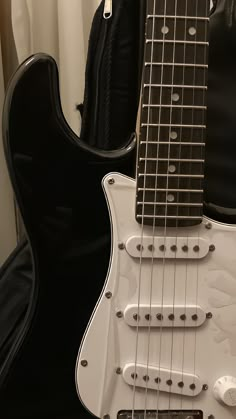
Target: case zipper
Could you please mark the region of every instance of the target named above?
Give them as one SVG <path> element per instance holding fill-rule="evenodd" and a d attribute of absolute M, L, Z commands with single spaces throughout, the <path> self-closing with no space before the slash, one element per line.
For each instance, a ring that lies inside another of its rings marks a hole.
<path fill-rule="evenodd" d="M 104 19 L 110 19 L 112 16 L 112 0 L 105 0 L 104 6 L 104 10 L 103 15 Z"/>

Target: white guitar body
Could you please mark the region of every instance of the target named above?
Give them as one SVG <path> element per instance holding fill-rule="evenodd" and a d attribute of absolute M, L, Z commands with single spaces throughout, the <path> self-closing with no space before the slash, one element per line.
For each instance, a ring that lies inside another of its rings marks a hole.
<path fill-rule="evenodd" d="M 116 173 L 106 176 L 103 183 L 109 207 L 112 224 L 112 248 L 109 272 L 104 288 L 87 329 L 78 356 L 76 374 L 77 391 L 83 404 L 95 417 L 115 419 L 120 411 L 202 411 L 202 419 L 236 419 L 236 413 L 236 369 L 236 226 L 226 225 L 203 218 L 203 223 L 195 227 L 181 228 L 155 228 L 155 239 L 153 239 L 153 227 L 139 225 L 135 219 L 136 181 Z M 161 240 L 166 247 L 162 257 L 155 255 L 157 242 L 159 250 Z M 178 247 L 171 257 L 169 246 L 173 246 L 173 239 Z M 185 244 L 189 249 L 181 250 Z M 185 418 L 196 418 L 190 414 Z M 169 319 L 171 312 L 176 316 Z M 139 239 L 140 246 L 135 245 Z M 148 246 L 150 254 L 147 258 Z M 198 252 L 195 248 L 199 244 Z"/>

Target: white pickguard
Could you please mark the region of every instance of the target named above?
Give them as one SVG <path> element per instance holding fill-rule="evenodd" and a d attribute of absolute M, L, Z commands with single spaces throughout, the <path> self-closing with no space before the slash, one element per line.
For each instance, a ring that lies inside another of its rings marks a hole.
<path fill-rule="evenodd" d="M 168 228 L 166 234 L 171 236 L 200 237 L 215 245 L 215 251 L 209 253 L 205 258 L 198 260 L 153 260 L 145 258 L 140 271 L 140 260 L 129 255 L 126 249 L 119 249 L 119 243 L 126 243 L 131 236 L 153 236 L 153 228 L 140 226 L 135 219 L 135 206 L 136 184 L 134 180 L 113 172 L 105 177 L 103 183 L 110 211 L 112 226 L 112 239 L 113 245 L 109 273 L 102 293 L 87 329 L 78 356 L 76 371 L 76 383 L 79 396 L 88 410 L 100 419 L 109 414 L 110 419 L 116 419 L 120 410 L 169 410 L 202 410 L 204 419 L 213 415 L 214 419 L 236 419 L 236 407 L 231 408 L 219 403 L 213 395 L 214 383 L 222 376 L 236 376 L 236 227 L 215 222 L 205 218 L 200 226 L 179 229 Z M 141 304 L 198 305 L 207 313 L 212 311 L 213 317 L 204 322 L 202 326 L 194 328 L 139 328 L 137 351 L 137 363 L 155 367 L 197 375 L 203 384 L 208 385 L 208 390 L 201 392 L 197 397 L 192 397 L 168 393 L 156 390 L 147 390 L 137 387 L 133 399 L 133 387 L 126 383 L 122 375 L 115 372 L 117 368 L 125 369 L 125 365 L 135 363 L 137 336 L 137 328 L 128 326 L 123 317 L 116 316 L 117 312 L 124 312 L 128 305 L 137 304 L 139 292 Z M 155 236 L 164 236 L 164 228 L 155 228 Z M 87 361 L 87 366 L 80 365 L 83 360 Z M 106 293 L 113 293 L 111 298 L 106 297 Z M 205 228 L 210 221 L 212 229 Z M 114 178 L 114 183 L 108 182 Z"/>

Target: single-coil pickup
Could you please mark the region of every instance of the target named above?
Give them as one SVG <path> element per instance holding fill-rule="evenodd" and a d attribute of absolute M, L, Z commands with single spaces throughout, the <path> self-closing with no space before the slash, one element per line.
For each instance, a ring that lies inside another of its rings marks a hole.
<path fill-rule="evenodd" d="M 209 244 L 207 240 L 199 237 L 168 237 L 132 236 L 127 240 L 126 245 L 126 249 L 129 255 L 136 258 L 145 258 L 188 259 L 201 259 L 205 257 L 209 252 Z"/>
<path fill-rule="evenodd" d="M 170 327 L 192 327 L 192 328 L 201 326 L 205 322 L 207 317 L 206 314 L 200 306 L 186 305 L 177 305 L 173 306 L 169 305 L 152 305 L 151 307 L 148 305 L 141 304 L 139 305 L 128 305 L 124 312 L 124 317 L 125 321 L 129 326 L 133 327 L 137 327 L 138 324 L 140 328 L 141 327 L 159 327 L 163 328 Z"/>
<path fill-rule="evenodd" d="M 169 370 L 152 366 L 148 365 L 130 363 L 125 366 L 123 370 L 123 377 L 126 383 L 129 385 L 147 389 L 183 395 L 192 397 L 196 396 L 201 393 L 203 386 L 198 376 L 181 371 Z"/>

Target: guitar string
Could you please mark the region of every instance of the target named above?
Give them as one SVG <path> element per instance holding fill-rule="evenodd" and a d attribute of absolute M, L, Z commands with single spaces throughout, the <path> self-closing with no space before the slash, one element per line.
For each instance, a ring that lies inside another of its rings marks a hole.
<path fill-rule="evenodd" d="M 138 287 L 138 301 L 137 320 L 136 337 L 135 360 L 134 383 L 133 394 L 132 419 L 135 419 L 135 407 L 136 391 L 137 369 L 138 350 L 139 338 L 139 329 L 140 307 L 141 290 L 142 274 L 142 266 L 143 244 L 144 222 L 144 209 L 145 205 L 146 185 L 147 162 L 149 130 L 150 118 L 151 91 L 151 84 L 153 64 L 154 35 L 155 23 L 155 18 L 153 22 L 152 33 L 151 51 L 150 68 L 150 78 L 148 96 L 148 111 L 146 132 L 145 155 L 143 189 L 142 212 L 141 232 L 140 255 L 139 264 Z M 145 66 L 144 64 L 143 73 L 143 93 L 142 91 L 143 98 L 145 97 L 144 84 L 144 70 Z M 156 5 L 156 0 L 153 0 L 153 15 L 155 15 Z M 145 46 L 145 51 L 147 51 L 147 42 Z M 137 179 L 137 185 L 138 183 L 138 177 Z"/>
<path fill-rule="evenodd" d="M 152 247 L 151 262 L 150 281 L 150 285 L 149 308 L 149 317 L 148 334 L 147 357 L 146 374 L 147 380 L 146 378 L 145 399 L 144 418 L 146 419 L 147 413 L 148 390 L 149 374 L 150 349 L 151 337 L 152 308 L 153 288 L 154 264 L 155 240 L 154 240 L 156 228 L 155 229 L 156 221 L 155 223 L 156 209 L 156 205 L 155 205 L 157 197 L 157 176 L 155 176 L 154 196 L 153 205 L 154 209 L 153 214 L 152 237 Z M 154 43 L 155 38 L 156 20 L 155 16 L 156 12 L 156 6 L 157 0 L 154 0 L 155 6 L 155 12 L 153 18 L 153 27 L 152 42 Z M 156 172 L 158 172 L 158 147 L 159 143 L 157 143 L 156 162 L 153 164 L 156 164 Z M 162 83 L 161 81 L 160 94 L 160 104 L 161 106 L 162 88 Z M 150 111 L 152 123 L 153 123 L 153 114 L 156 114 L 152 110 Z M 160 128 L 160 121 L 161 109 L 160 107 L 159 116 L 159 124 L 158 128 Z M 150 81 L 151 85 L 154 81 L 152 75 L 151 74 Z M 163 42 L 164 40 L 165 34 L 163 31 Z M 150 106 L 152 103 L 152 93 L 151 96 L 151 101 Z M 154 54 L 154 46 L 153 48 L 153 56 Z M 152 92 L 152 88 L 150 85 L 150 89 Z M 152 56 L 152 62 L 154 59 Z M 149 171 L 152 172 L 152 170 Z"/>
<path fill-rule="evenodd" d="M 194 376 L 196 375 L 197 347 L 197 330 L 195 330 L 194 339 Z M 197 284 L 196 289 L 197 287 L 196 300 L 196 306 L 198 306 L 199 294 L 199 262 L 197 265 Z M 204 26 L 204 41 L 206 42 L 208 41 L 208 37 L 209 23 L 207 20 Z M 208 50 L 208 45 L 204 45 L 204 64 L 208 64 L 208 56 L 207 58 Z M 209 17 L 209 11 L 210 7 L 209 0 L 206 0 L 206 2 L 205 17 Z M 201 142 L 203 143 L 206 136 L 206 129 L 202 127 L 201 132 Z M 206 75 L 207 73 L 207 69 L 204 69 L 203 84 L 203 86 L 207 86 L 207 79 Z M 203 112 L 202 122 L 202 126 L 206 121 L 206 112 Z M 203 93 L 203 102 L 205 106 L 206 104 L 206 89 Z M 203 151 L 203 147 L 201 147 L 201 158 L 205 157 L 205 153 Z M 192 407 L 192 411 L 194 411 L 194 400 L 193 398 Z"/>
<path fill-rule="evenodd" d="M 184 267 L 185 274 L 183 275 L 184 281 L 184 294 L 183 298 L 184 304 L 184 310 L 183 331 L 183 335 L 182 348 L 183 346 L 182 355 L 181 381 L 184 384 L 184 371 L 185 349 L 186 329 L 187 307 L 187 289 L 188 281 L 187 283 L 188 275 L 188 269 L 189 259 L 188 261 L 189 255 L 188 250 L 187 250 L 186 255 L 186 263 Z M 181 120 L 180 135 L 180 139 L 179 160 L 182 155 L 182 150 L 183 118 L 184 112 L 183 108 L 184 102 L 184 88 L 182 88 L 182 97 Z M 186 83 L 186 66 L 185 68 L 186 62 L 186 43 L 184 43 L 183 65 L 182 82 L 183 87 Z M 186 18 L 184 24 L 184 42 L 187 41 L 188 16 L 188 4 L 187 0 L 186 0 L 185 5 L 185 14 Z M 183 396 L 183 388 L 181 389 L 180 408 L 183 414 L 183 405 L 184 401 Z M 187 249 L 189 248 L 189 237 L 188 230 L 186 227 L 186 243 Z M 187 198 L 187 203 L 191 203 L 190 194 L 186 194 Z M 191 181 L 189 177 L 189 190 L 191 187 Z M 191 149 L 192 145 L 190 148 L 190 159 L 192 154 Z M 192 141 L 191 134 L 188 140 Z M 188 209 L 189 213 L 191 213 L 190 208 Z M 180 168 L 181 162 L 179 165 L 179 170 Z M 179 181 L 178 183 L 178 190 L 179 188 Z M 191 168 L 191 162 L 190 165 Z M 191 169 L 190 172 L 191 175 Z"/>
<path fill-rule="evenodd" d="M 152 310 L 151 311 L 152 305 L 152 299 L 154 268 L 154 258 L 155 246 L 154 248 L 155 241 L 154 236 L 155 238 L 156 224 L 155 220 L 156 212 L 156 206 L 155 204 L 157 200 L 157 177 L 159 162 L 158 158 L 159 152 L 159 143 L 157 140 L 156 164 L 156 171 L 154 191 L 154 198 L 153 203 L 154 209 L 152 231 L 152 246 L 151 269 L 151 275 L 150 279 L 151 283 L 150 288 L 150 294 L 149 317 L 148 342 L 147 354 L 148 354 L 147 358 L 147 362 L 146 377 L 149 377 L 149 368 L 150 348 L 151 332 Z M 159 112 L 158 137 L 160 136 L 160 122 L 161 114 L 162 106 L 161 108 L 162 100 L 162 95 L 163 73 L 163 65 L 161 65 L 161 78 L 160 95 L 159 106 L 160 104 Z M 148 380 L 147 378 L 145 393 L 146 391 L 145 400 L 145 417 L 146 419 L 147 409 L 148 387 Z M 155 32 L 156 24 L 156 19 L 157 18 L 153 17 L 153 26 L 154 30 L 153 31 L 152 42 L 154 43 Z M 161 62 L 165 61 L 164 60 L 164 44 L 165 32 L 163 29 L 162 42 L 163 40 L 162 58 Z M 165 28 L 165 15 L 164 18 L 164 24 L 163 28 Z M 160 384 L 158 380 L 157 383 L 159 388 Z M 153 80 L 151 75 L 151 85 Z M 166 0 L 165 1 L 165 10 L 166 8 Z M 152 118 L 154 113 L 151 112 Z M 154 56 L 154 47 L 153 49 L 153 54 Z M 155 3 L 158 0 L 154 0 Z M 161 322 L 161 328 L 162 326 L 162 320 Z M 161 308 L 161 313 L 163 311 Z M 156 6 L 155 11 L 156 13 Z M 153 62 L 153 56 L 152 60 Z"/>
<path fill-rule="evenodd" d="M 165 232 L 164 234 L 166 238 L 167 232 L 167 225 L 168 207 L 169 191 L 168 193 L 169 185 L 169 173 L 171 150 L 171 135 L 173 128 L 173 108 L 171 105 L 170 112 L 169 122 L 168 139 L 168 152 L 167 167 L 166 194 L 165 217 L 165 226 L 164 228 Z M 171 91 L 170 96 L 173 103 L 174 93 L 174 84 L 175 66 L 176 44 L 176 36 L 177 18 L 177 14 L 178 0 L 175 0 L 174 8 L 175 6 L 174 15 L 174 26 L 173 47 L 171 73 Z M 169 393 L 168 397 L 169 401 L 168 406 L 168 416 L 170 416 L 170 410 L 172 394 L 172 384 L 171 384 L 173 372 L 172 373 L 173 361 L 173 352 L 174 344 L 173 346 L 174 336 L 174 325 L 172 322 L 171 332 L 171 336 L 170 359 L 170 374 Z M 173 315 L 175 311 L 174 308 L 175 300 L 176 274 L 176 270 L 174 267 L 173 288 Z M 175 255 L 175 260 L 174 264 L 176 265 L 176 252 Z M 175 239 L 175 246 L 177 241 L 177 236 Z"/>

